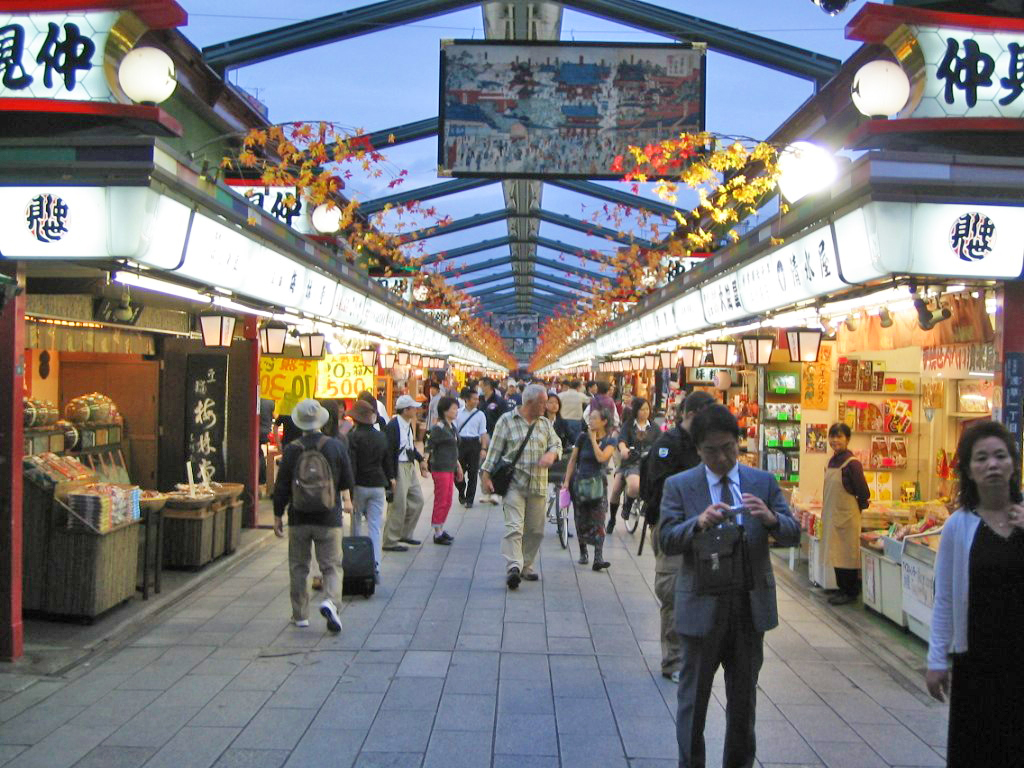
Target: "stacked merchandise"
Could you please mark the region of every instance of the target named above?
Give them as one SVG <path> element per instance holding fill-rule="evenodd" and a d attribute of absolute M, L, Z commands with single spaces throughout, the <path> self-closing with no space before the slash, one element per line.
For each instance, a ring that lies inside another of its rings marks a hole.
<path fill-rule="evenodd" d="M 126 486 L 104 483 L 92 483 L 68 493 L 67 503 L 70 513 L 68 519 L 69 527 L 85 527 L 100 533 L 105 533 L 117 526 L 140 518 L 140 489 L 133 486 Z"/>
<path fill-rule="evenodd" d="M 59 456 L 51 451 L 32 456 L 25 456 L 24 461 L 25 469 L 30 471 L 35 478 L 44 478 L 51 483 L 56 483 L 77 480 L 92 475 L 91 470 L 74 457 L 68 456 Z"/>

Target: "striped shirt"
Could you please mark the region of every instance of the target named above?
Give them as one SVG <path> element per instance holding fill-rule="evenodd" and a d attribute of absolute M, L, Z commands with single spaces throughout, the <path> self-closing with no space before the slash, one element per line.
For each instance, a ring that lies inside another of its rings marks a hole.
<path fill-rule="evenodd" d="M 537 464 L 545 453 L 554 452 L 558 459 L 561 455 L 561 442 L 549 420 L 544 417 L 540 417 L 517 463 L 513 483 L 521 489 L 527 489 L 528 494 L 543 495 L 547 492 L 548 469 Z M 530 424 L 519 412 L 518 407 L 500 417 L 496 424 L 487 454 L 480 471 L 492 472 L 499 459 L 504 458 L 511 462 L 529 430 Z"/>

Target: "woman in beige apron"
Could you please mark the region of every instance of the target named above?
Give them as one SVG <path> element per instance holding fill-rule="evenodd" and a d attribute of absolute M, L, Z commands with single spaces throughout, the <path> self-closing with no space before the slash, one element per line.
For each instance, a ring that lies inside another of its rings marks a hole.
<path fill-rule="evenodd" d="M 842 605 L 856 600 L 860 591 L 860 552 L 861 510 L 867 508 L 870 498 L 870 491 L 865 480 L 862 465 L 847 448 L 851 433 L 849 426 L 843 423 L 835 423 L 829 430 L 829 442 L 834 452 L 825 471 L 822 517 L 823 538 L 822 543 L 826 568 L 834 567 L 839 593 L 828 599 L 831 605 Z"/>

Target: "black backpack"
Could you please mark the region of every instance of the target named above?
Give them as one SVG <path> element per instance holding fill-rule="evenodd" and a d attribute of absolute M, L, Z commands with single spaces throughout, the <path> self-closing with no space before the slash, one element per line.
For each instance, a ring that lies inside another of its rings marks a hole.
<path fill-rule="evenodd" d="M 321 450 L 330 438 L 321 435 L 313 446 L 302 441 L 303 452 L 299 455 L 293 474 L 292 483 L 291 510 L 303 513 L 327 513 L 332 511 L 336 504 L 336 488 L 330 463 Z"/>

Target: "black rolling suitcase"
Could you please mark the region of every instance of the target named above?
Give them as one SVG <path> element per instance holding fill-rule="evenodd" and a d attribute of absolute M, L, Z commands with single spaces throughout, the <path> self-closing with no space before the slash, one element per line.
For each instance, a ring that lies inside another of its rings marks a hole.
<path fill-rule="evenodd" d="M 375 593 L 375 561 L 372 540 L 366 536 L 347 536 L 342 539 L 342 568 L 343 572 L 342 591 L 343 596 L 358 595 L 368 598 Z"/>

